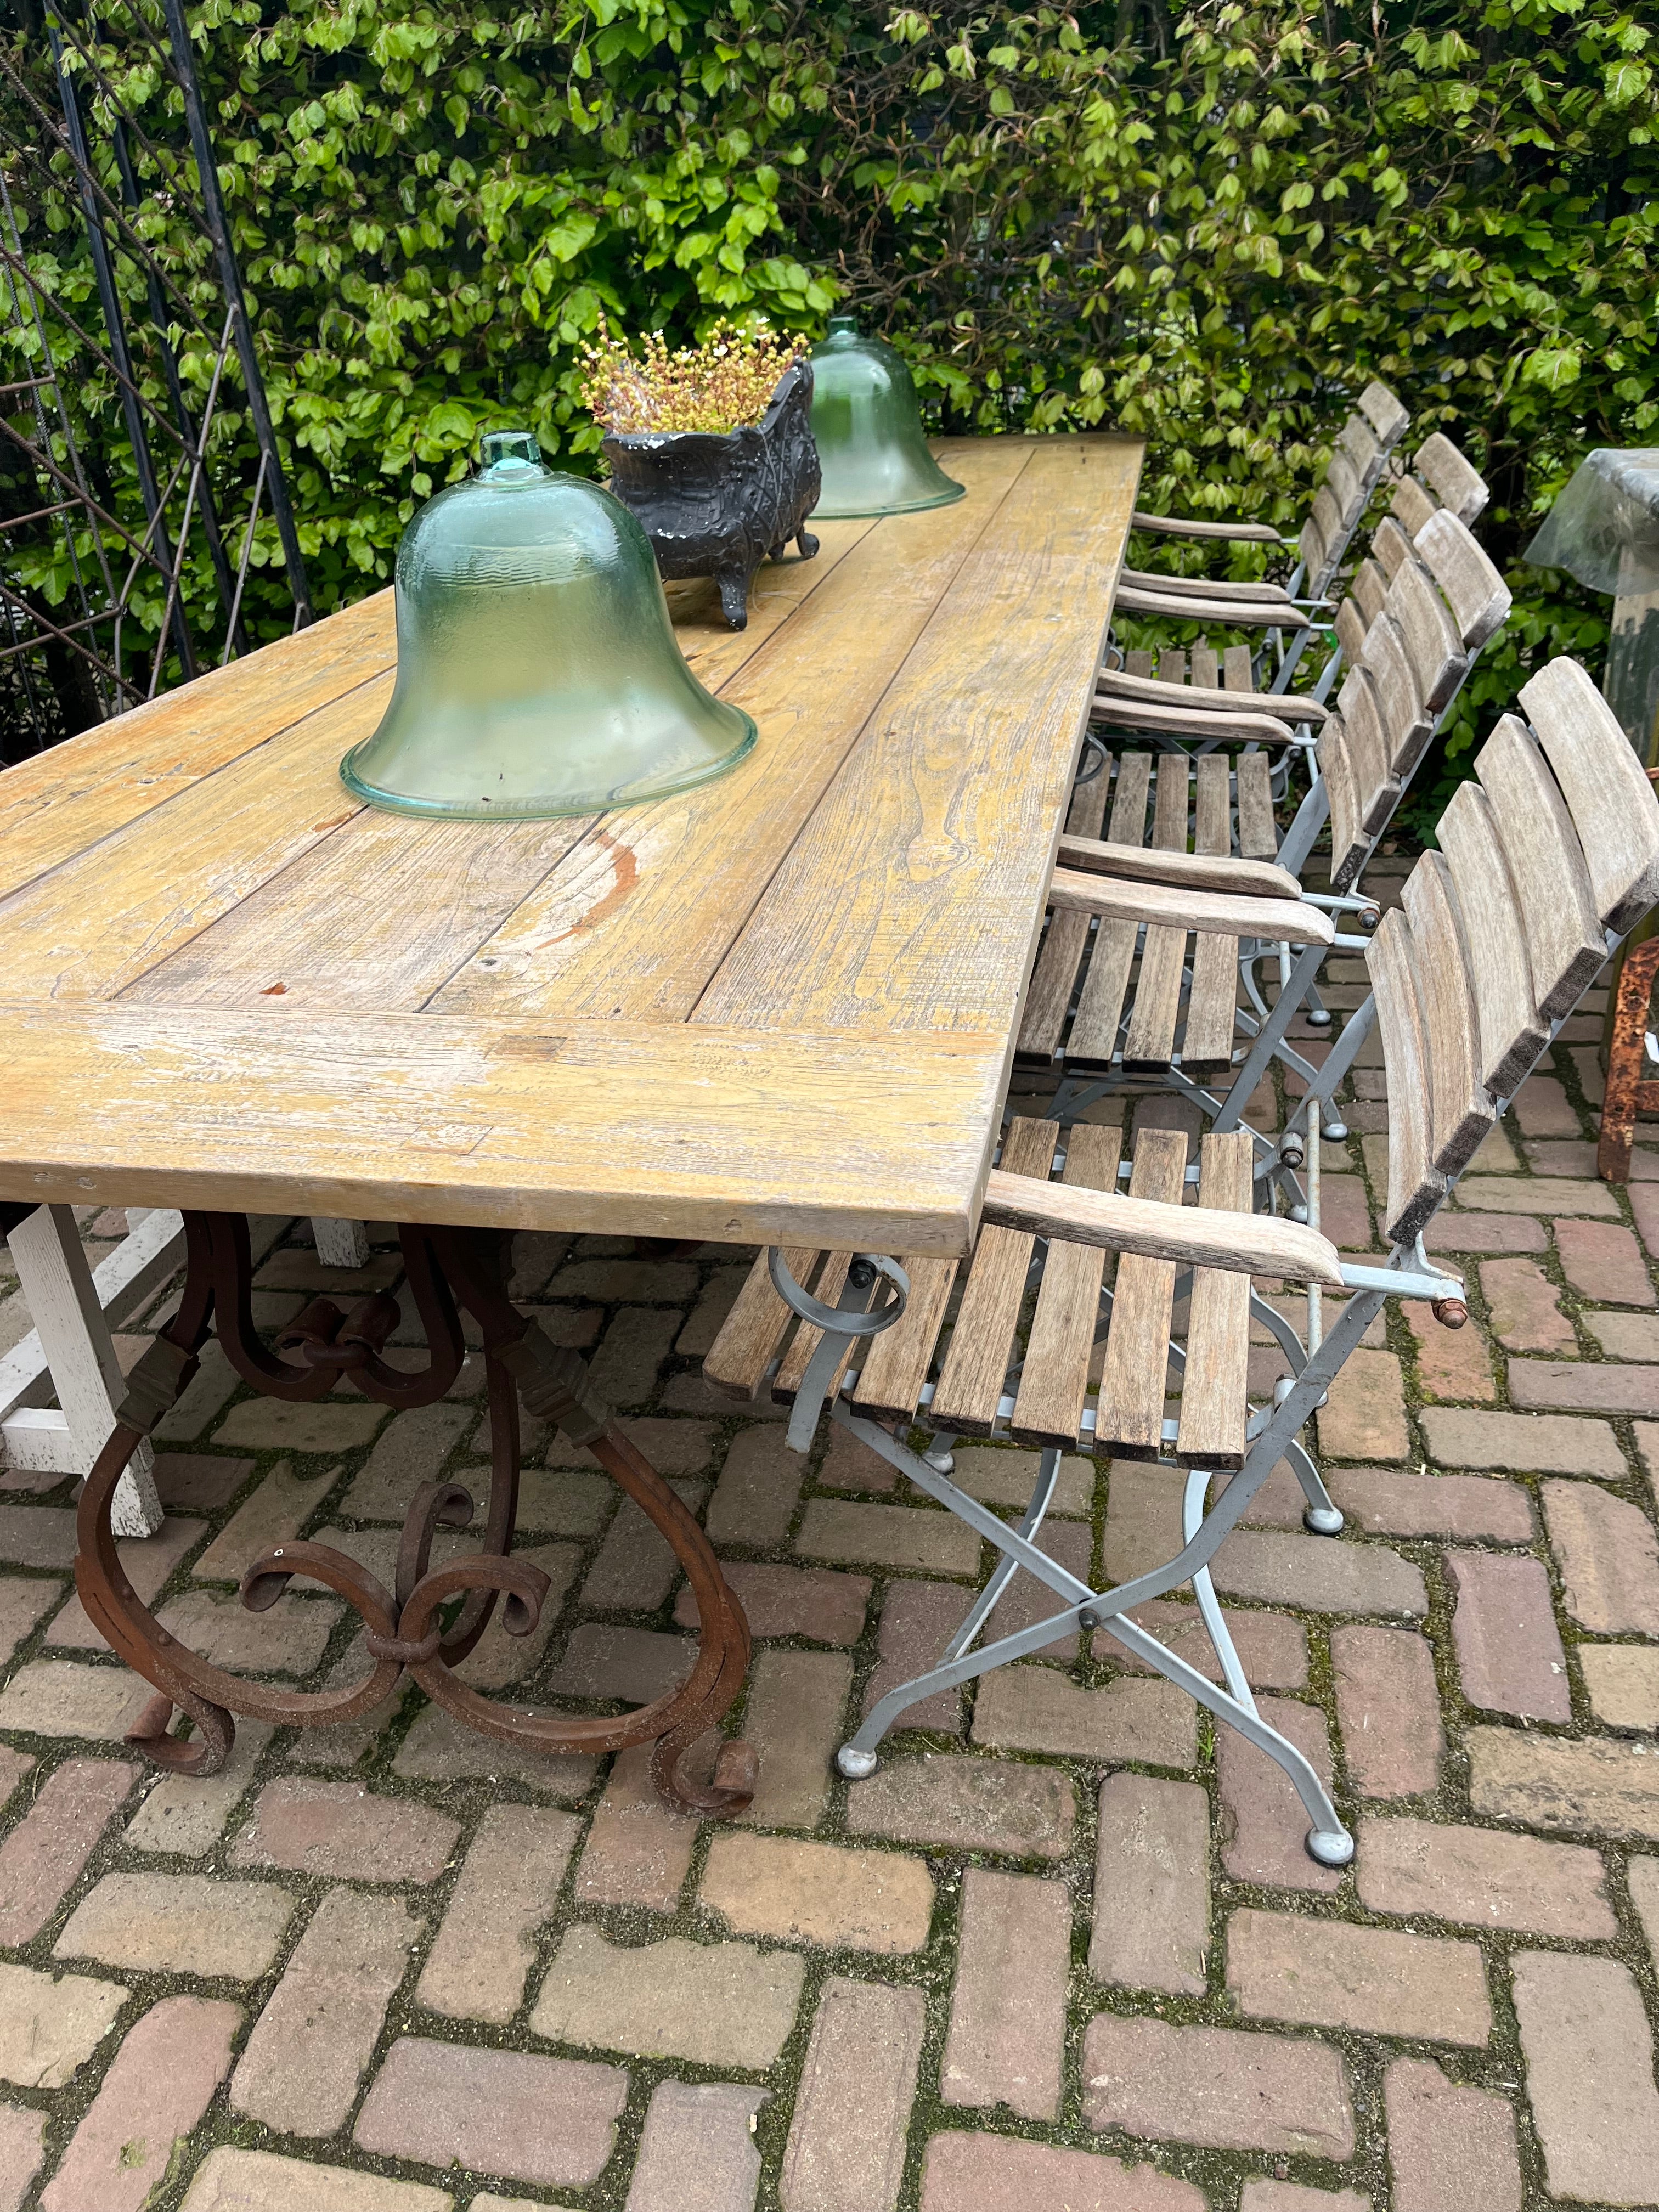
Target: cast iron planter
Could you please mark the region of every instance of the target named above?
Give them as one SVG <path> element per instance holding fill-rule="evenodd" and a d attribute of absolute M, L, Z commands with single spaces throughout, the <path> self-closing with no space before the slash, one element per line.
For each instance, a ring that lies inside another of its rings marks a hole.
<path fill-rule="evenodd" d="M 729 433 L 609 434 L 602 446 L 611 469 L 610 489 L 638 517 L 651 541 L 665 580 L 714 575 L 726 618 L 734 630 L 746 628 L 748 592 L 754 572 L 768 557 L 779 557 L 792 538 L 804 559 L 817 554 L 819 540 L 803 526 L 820 493 L 820 468 L 810 426 L 812 376 L 810 364 L 798 361 L 781 377 L 759 427 L 743 426 Z"/>

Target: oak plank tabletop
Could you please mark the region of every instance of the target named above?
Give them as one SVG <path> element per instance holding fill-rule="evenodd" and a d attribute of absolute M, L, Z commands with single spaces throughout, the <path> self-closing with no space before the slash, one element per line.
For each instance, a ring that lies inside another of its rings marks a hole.
<path fill-rule="evenodd" d="M 702 681 L 754 716 L 760 741 L 729 775 L 667 800 L 553 822 L 423 821 L 364 809 L 338 782 L 340 756 L 374 728 L 391 695 L 396 650 L 388 592 L 0 774 L 0 1198 L 265 1211 L 960 1254 L 970 1244 L 1051 868 L 1139 483 L 1138 441 L 1086 435 L 946 441 L 937 450 L 968 496 L 922 514 L 819 525 L 820 554 L 762 569 L 744 632 L 725 628 L 711 585 L 670 587 L 679 641 Z"/>

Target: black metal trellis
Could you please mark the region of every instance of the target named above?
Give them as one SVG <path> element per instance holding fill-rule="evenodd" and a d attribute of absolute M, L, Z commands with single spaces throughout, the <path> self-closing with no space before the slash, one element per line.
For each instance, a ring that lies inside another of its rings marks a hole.
<path fill-rule="evenodd" d="M 265 398 L 181 0 L 0 0 L 0 760 L 14 761 L 250 649 L 249 584 L 258 557 L 259 630 L 313 618 L 289 488 Z"/>

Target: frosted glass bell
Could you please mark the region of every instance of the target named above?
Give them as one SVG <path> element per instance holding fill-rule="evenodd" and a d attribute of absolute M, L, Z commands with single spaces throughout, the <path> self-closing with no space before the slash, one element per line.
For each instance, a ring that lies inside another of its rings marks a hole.
<path fill-rule="evenodd" d="M 529 433 L 487 434 L 479 473 L 433 497 L 404 533 L 396 565 L 397 683 L 378 729 L 343 758 L 339 772 L 349 790 L 374 806 L 417 815 L 532 818 L 586 814 L 659 798 L 723 774 L 751 750 L 757 728 L 747 714 L 711 696 L 696 678 L 678 647 L 651 545 L 638 520 L 598 484 L 547 469 Z"/>
<path fill-rule="evenodd" d="M 814 383 L 811 423 L 822 468 L 822 493 L 812 514 L 820 520 L 897 514 L 944 505 L 964 496 L 965 488 L 944 474 L 930 451 L 923 433 L 914 380 L 902 356 L 879 339 L 861 336 L 851 316 L 831 317 L 828 335 L 811 356 Z"/>

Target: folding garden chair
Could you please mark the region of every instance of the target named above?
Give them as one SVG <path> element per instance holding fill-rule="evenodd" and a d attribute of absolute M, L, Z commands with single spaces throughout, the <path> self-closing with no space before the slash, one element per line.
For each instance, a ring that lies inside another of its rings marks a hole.
<path fill-rule="evenodd" d="M 1506 619 L 1511 599 L 1496 569 L 1455 515 L 1443 508 L 1425 523 L 1414 548 L 1397 520 L 1385 518 L 1340 617 L 1355 654 L 1334 708 L 1321 708 L 1312 785 L 1281 845 L 1277 834 L 1265 752 L 1124 752 L 1074 792 L 1017 1046 L 1018 1065 L 1063 1074 L 1053 1111 L 1062 1119 L 1111 1090 L 1149 1081 L 1195 1098 L 1224 1132 L 1242 1125 L 1250 1096 L 1275 1055 L 1306 1084 L 1315 1071 L 1285 1041 L 1293 1014 L 1311 1003 L 1319 966 L 1336 937 L 1311 925 L 1329 912 L 1374 927 L 1377 912 L 1358 890 L 1358 878 L 1482 648 Z M 1232 933 L 1191 904 L 1192 893 L 1267 900 L 1278 915 L 1243 913 Z M 1297 881 L 1328 816 L 1332 825 L 1332 890 L 1307 893 Z M 1278 991 L 1270 1006 L 1255 972 L 1264 957 L 1278 963 Z M 1285 1161 L 1285 1140 L 1261 1138 L 1258 1166 Z M 1297 928 L 1279 928 L 1285 902 L 1296 902 Z M 1195 854 L 1186 854 L 1190 805 Z M 1239 1005 L 1241 970 L 1251 1006 Z M 1152 901 L 1160 884 L 1178 895 Z"/>
<path fill-rule="evenodd" d="M 775 1249 L 758 1261 L 705 1364 L 711 1382 L 736 1397 L 789 1405 L 788 1443 L 806 1450 L 823 1411 L 993 1545 L 1000 1558 L 935 1666 L 880 1698 L 837 1757 L 843 1774 L 868 1775 L 883 1737 L 917 1702 L 1086 1630 L 1101 1629 L 1274 1759 L 1291 1779 L 1310 1820 L 1307 1849 L 1322 1864 L 1346 1864 L 1354 1844 L 1309 1759 L 1260 1715 L 1215 1598 L 1210 1563 L 1275 1465 L 1286 1457 L 1301 1481 L 1310 1528 L 1334 1537 L 1343 1522 L 1297 1434 L 1389 1296 L 1426 1300 L 1448 1327 L 1467 1320 L 1461 1281 L 1424 1254 L 1422 1231 L 1601 966 L 1659 897 L 1659 805 L 1614 717 L 1580 667 L 1556 660 L 1522 690 L 1530 724 L 1504 716 L 1441 822 L 1439 851 L 1425 854 L 1367 950 L 1373 995 L 1352 1026 L 1380 1028 L 1389 1092 L 1389 1257 L 1382 1266 L 1343 1262 L 1318 1229 L 1317 1144 L 1310 1143 L 1310 1224 L 1254 1212 L 1250 1146 L 1244 1132 L 1206 1134 L 1192 1164 L 1183 1132 L 1145 1130 L 1127 1162 L 1113 1128 L 1014 1120 L 988 1180 L 976 1245 L 968 1261 Z M 1063 1568 L 1037 1542 L 1064 1452 L 1079 1450 L 1185 1471 L 1181 1544 L 1162 1566 L 1100 1591 Z M 1039 1469 L 1024 1516 L 1012 1527 L 951 1481 L 953 1442 L 961 1435 L 1009 1438 L 1040 1448 Z M 1213 1684 L 1137 1622 L 1133 1609 L 1190 1583 L 1224 1680 Z M 996 1607 L 1021 1570 L 1055 1595 L 1049 1617 L 984 1644 Z M 1264 1406 L 1249 1405 L 1249 1333 L 1253 1316 L 1272 1330 L 1292 1369 Z M 1304 1334 L 1251 1289 L 1252 1273 L 1304 1287 Z M 1182 1378 L 1177 1412 L 1165 1411 L 1170 1364 Z M 1322 1302 L 1328 1289 L 1346 1298 L 1328 1330 Z"/>
<path fill-rule="evenodd" d="M 1337 439 L 1297 544 L 1297 563 L 1284 592 L 1292 597 L 1304 586 L 1307 598 L 1318 599 L 1329 586 L 1392 453 L 1410 423 L 1407 410 L 1388 388 L 1375 381 L 1366 386 Z M 1153 516 L 1137 509 L 1131 519 L 1134 530 L 1204 540 L 1285 545 L 1288 541 L 1267 526 Z M 1170 577 L 1126 568 L 1121 580 L 1132 588 L 1180 593 L 1219 592 L 1248 599 L 1255 586 L 1212 585 L 1206 580 Z"/>
<path fill-rule="evenodd" d="M 1124 571 L 1114 609 L 1161 615 L 1223 628 L 1267 628 L 1277 662 L 1268 684 L 1261 687 L 1261 651 L 1241 641 L 1216 651 L 1205 637 L 1191 649 L 1112 650 L 1120 665 L 1102 668 L 1091 719 L 1095 723 L 1151 731 L 1177 744 L 1243 736 L 1253 742 L 1276 741 L 1271 730 L 1212 726 L 1206 716 L 1235 724 L 1240 715 L 1271 715 L 1303 726 L 1320 721 L 1318 705 L 1327 698 L 1345 661 L 1351 665 L 1395 562 L 1383 573 L 1375 541 L 1334 620 L 1335 646 L 1310 695 L 1291 695 L 1289 687 L 1306 644 L 1317 628 L 1313 604 L 1324 605 L 1382 469 L 1351 495 L 1358 503 L 1330 562 L 1317 568 L 1317 592 L 1297 601 L 1294 588 L 1316 547 L 1311 541 L 1289 586 L 1221 585 Z M 1488 503 L 1489 489 L 1472 464 L 1449 440 L 1437 432 L 1424 444 L 1398 481 L 1376 538 L 1389 533 L 1412 542 L 1434 514 L 1448 511 L 1470 527 Z"/>

